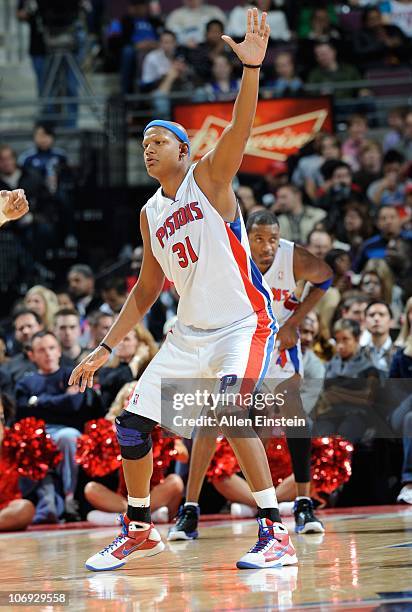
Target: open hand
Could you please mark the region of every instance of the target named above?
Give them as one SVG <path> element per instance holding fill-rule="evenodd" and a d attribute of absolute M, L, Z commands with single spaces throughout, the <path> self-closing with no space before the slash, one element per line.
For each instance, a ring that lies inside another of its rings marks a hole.
<path fill-rule="evenodd" d="M 261 65 L 266 53 L 270 32 L 270 28 L 266 21 L 267 13 L 263 11 L 259 25 L 259 16 L 257 8 L 247 10 L 247 29 L 244 41 L 240 43 L 235 43 L 231 37 L 223 34 L 222 38 L 233 50 L 243 64 L 256 65 Z"/>
<path fill-rule="evenodd" d="M 11 191 L 0 191 L 1 201 L 1 211 L 8 220 L 14 220 L 18 219 L 27 213 L 30 208 L 23 189 L 18 189 Z"/>
<path fill-rule="evenodd" d="M 69 380 L 69 386 L 74 385 L 79 385 L 79 389 L 76 391 L 85 392 L 86 387 L 93 388 L 93 377 L 95 372 L 106 363 L 110 355 L 110 353 L 103 347 L 99 346 L 91 353 L 82 360 L 72 373 Z"/>

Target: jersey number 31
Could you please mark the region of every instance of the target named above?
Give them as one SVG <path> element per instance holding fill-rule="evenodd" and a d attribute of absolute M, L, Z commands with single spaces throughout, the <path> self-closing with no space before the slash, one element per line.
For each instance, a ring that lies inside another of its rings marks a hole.
<path fill-rule="evenodd" d="M 198 257 L 191 243 L 190 239 L 187 235 L 185 238 L 185 244 L 182 242 L 175 243 L 172 248 L 172 253 L 177 253 L 178 257 L 178 263 L 182 268 L 186 268 L 189 264 L 189 257 L 192 263 L 198 262 Z"/>

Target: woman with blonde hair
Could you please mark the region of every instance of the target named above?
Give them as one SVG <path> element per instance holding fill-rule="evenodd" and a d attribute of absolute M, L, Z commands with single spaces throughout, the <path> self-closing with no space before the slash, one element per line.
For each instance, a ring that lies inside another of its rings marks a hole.
<path fill-rule="evenodd" d="M 410 297 L 407 302 L 404 310 L 402 326 L 399 334 L 395 342 L 395 346 L 405 350 L 407 355 L 412 356 L 412 297 Z"/>
<path fill-rule="evenodd" d="M 138 324 L 129 332 L 117 346 L 114 357 L 106 367 L 102 368 L 99 374 L 99 380 L 101 387 L 102 400 L 105 407 L 109 407 L 124 384 L 138 379 L 159 349 L 152 335 L 142 324 Z"/>
<path fill-rule="evenodd" d="M 380 299 L 386 302 L 391 308 L 396 327 L 403 309 L 402 294 L 402 290 L 395 282 L 394 276 L 390 268 L 384 259 L 370 259 L 366 264 L 362 271 L 360 283 L 360 289 L 362 293 L 366 295 L 372 300 Z"/>
<path fill-rule="evenodd" d="M 25 296 L 24 300 L 25 306 L 38 314 L 42 319 L 45 329 L 52 330 L 54 326 L 54 316 L 59 308 L 58 300 L 56 294 L 51 290 L 41 285 L 35 285 L 29 289 Z"/>

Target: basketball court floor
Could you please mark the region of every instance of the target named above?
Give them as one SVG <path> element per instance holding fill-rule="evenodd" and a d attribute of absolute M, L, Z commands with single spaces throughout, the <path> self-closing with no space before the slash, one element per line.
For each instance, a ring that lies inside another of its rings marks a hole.
<path fill-rule="evenodd" d="M 86 610 L 126 612 L 243 610 L 412 610 L 412 508 L 404 506 L 377 507 L 331 510 L 320 513 L 327 529 L 326 535 L 293 536 L 300 562 L 297 567 L 261 570 L 237 570 L 234 563 L 256 540 L 256 524 L 254 520 L 237 521 L 222 519 L 200 522 L 200 539 L 193 542 L 171 542 L 164 553 L 142 561 L 136 560 L 113 572 L 92 573 L 83 568 L 85 559 L 110 541 L 117 530 L 113 528 L 34 531 L 17 534 L 0 534 L 0 611 L 16 609 L 10 602 L 9 592 L 65 592 L 67 605 L 24 606 L 24 610 Z M 160 526 L 161 536 L 166 536 L 168 526 Z M 286 520 L 287 527 L 293 528 L 293 520 Z"/>

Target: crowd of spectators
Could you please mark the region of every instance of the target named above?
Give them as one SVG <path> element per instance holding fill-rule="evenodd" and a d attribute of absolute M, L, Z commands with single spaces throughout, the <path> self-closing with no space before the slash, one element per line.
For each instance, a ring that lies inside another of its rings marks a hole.
<path fill-rule="evenodd" d="M 323 395 L 311 402 L 311 410 L 318 410 L 320 432 L 331 429 L 366 447 L 364 415 L 354 399 L 353 413 L 348 414 L 347 390 L 353 387 L 353 380 L 379 379 L 412 378 L 412 109 L 396 108 L 389 113 L 386 131 L 376 136 L 363 113 L 355 112 L 348 117 L 347 129 L 340 137 L 323 131 L 286 162 L 274 162 L 263 177 L 239 174 L 234 185 L 244 219 L 253 212 L 270 210 L 278 216 L 282 237 L 307 247 L 315 255 L 326 260 L 334 272 L 333 285 L 301 327 L 306 376 L 325 380 Z M 76 500 L 85 483 L 74 461 L 76 441 L 88 420 L 110 414 L 122 389 L 136 381 L 155 354 L 175 318 L 178 296 L 169 282 L 143 322 L 122 340 L 108 366 L 100 371 L 95 386 L 83 395 L 66 384 L 72 367 L 101 342 L 124 303 L 138 273 L 141 251 L 137 249 L 125 273 L 109 275 L 104 282 L 95 282 L 99 271 L 82 262 L 69 268 L 64 284 L 33 285 L 34 266 L 46 266 L 47 252 L 57 243 L 76 240 L 71 193 L 71 172 L 66 153 L 55 146 L 53 131 L 48 124 L 35 126 L 33 147 L 18 157 L 9 145 L 0 145 L 0 189 L 24 188 L 30 203 L 30 214 L 0 231 L 1 252 L 14 254 L 0 259 L 0 283 L 2 291 L 0 349 L 0 392 L 3 403 L 14 403 L 17 411 L 6 423 L 29 416 L 45 419 L 48 431 L 64 454 L 59 470 L 44 487 L 23 482 L 25 496 L 36 504 L 34 522 L 47 522 L 80 517 Z M 157 114 L 169 116 L 171 91 L 190 91 L 197 100 L 228 99 L 237 92 L 239 75 L 220 37 L 223 32 L 239 38 L 245 7 L 236 6 L 229 14 L 199 0 L 189 0 L 165 17 L 161 12 L 151 13 L 158 4 L 132 0 L 125 17 L 109 24 L 103 37 L 96 36 L 120 71 L 123 93 L 140 90 L 151 93 Z M 362 17 L 364 27 L 350 33 L 341 26 L 333 1 L 317 6 L 309 2 L 296 3 L 296 12 L 287 3 L 258 0 L 256 4 L 270 13 L 274 54 L 263 75 L 270 95 L 298 94 L 306 83 L 318 84 L 322 93 L 325 83 L 357 80 L 361 72 L 376 66 L 410 63 L 412 2 L 370 2 Z M 403 440 L 403 473 L 397 473 L 398 492 L 403 483 L 401 500 L 412 504 L 411 401 L 399 396 L 399 406 L 386 419 Z M 331 402 L 344 407 L 330 415 L 327 409 Z M 27 289 L 16 291 L 16 277 Z M 104 3 L 92 2 L 93 7 L 102 9 Z M 352 91 L 339 90 L 340 95 L 353 95 Z"/>

